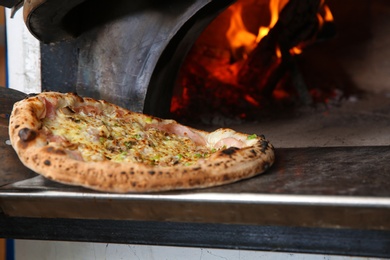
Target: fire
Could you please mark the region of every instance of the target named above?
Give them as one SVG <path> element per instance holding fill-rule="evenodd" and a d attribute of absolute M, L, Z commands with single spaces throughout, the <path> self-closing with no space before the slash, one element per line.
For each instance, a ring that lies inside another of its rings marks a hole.
<path fill-rule="evenodd" d="M 240 110 L 244 109 L 257 109 L 262 107 L 262 92 L 272 91 L 274 98 L 279 99 L 288 98 L 290 94 L 289 90 L 277 88 L 272 89 L 269 85 L 275 79 L 275 75 L 280 77 L 279 83 L 283 81 L 283 75 L 279 75 L 285 55 L 292 56 L 301 54 L 306 46 L 312 39 L 305 38 L 290 45 L 287 49 L 279 46 L 279 42 L 272 42 L 276 38 L 269 36 L 277 24 L 283 11 L 287 8 L 290 0 L 269 0 L 269 22 L 264 21 L 255 28 L 248 29 L 248 24 L 245 23 L 245 11 L 248 11 L 248 1 L 240 0 L 228 8 L 229 16 L 229 25 L 225 35 L 229 49 L 230 57 L 211 59 L 209 55 L 215 49 L 208 49 L 207 55 L 203 56 L 196 52 L 190 53 L 183 66 L 178 82 L 182 89 L 172 97 L 171 112 L 177 115 L 186 108 L 199 112 L 203 111 L 207 106 L 217 110 L 224 106 L 237 106 L 237 115 L 245 119 L 248 115 Z M 325 3 L 325 0 L 321 0 L 317 13 L 314 13 L 318 24 L 318 30 L 327 22 L 333 21 L 333 16 L 329 8 Z M 223 53 L 223 47 L 215 53 Z M 271 40 L 271 45 L 267 45 Z"/>
<path fill-rule="evenodd" d="M 323 9 L 324 13 L 323 16 L 323 20 L 327 22 L 331 22 L 334 21 L 334 18 L 330 9 L 325 3 L 325 1 L 323 0 L 321 3 L 321 5 Z M 322 17 L 318 18 L 321 19 L 321 18 Z M 319 25 L 322 26 L 322 24 Z"/>
<path fill-rule="evenodd" d="M 268 33 L 273 26 L 274 28 L 274 26 L 279 18 L 279 13 L 288 1 L 289 0 L 270 0 L 269 6 L 271 17 L 270 22 L 268 26 L 260 26 L 258 35 L 257 36 L 257 42 L 260 42 L 262 38 L 264 38 Z"/>
<path fill-rule="evenodd" d="M 256 36 L 247 30 L 242 19 L 242 10 L 243 2 L 239 2 L 236 4 L 229 7 L 229 9 L 232 13 L 230 24 L 230 26 L 226 34 L 228 40 L 233 54 L 239 53 L 239 50 L 245 50 L 245 53 L 242 54 L 243 58 L 247 58 L 248 55 L 263 38 L 268 35 L 270 29 L 274 27 L 278 20 L 280 11 L 283 9 L 288 2 L 288 0 L 270 0 L 269 4 L 270 18 L 270 22 L 268 26 L 260 26 Z M 317 18 L 319 23 L 319 27 L 323 26 L 324 22 L 332 22 L 334 19 L 329 7 L 325 4 L 325 0 L 321 0 L 320 10 L 317 14 Z M 302 53 L 302 48 L 298 46 L 295 46 L 289 50 L 292 54 L 298 55 Z M 275 53 L 279 59 L 281 57 L 281 52 L 279 48 L 277 48 Z"/>
<path fill-rule="evenodd" d="M 256 36 L 248 31 L 245 26 L 241 16 L 242 10 L 242 4 L 238 2 L 238 4 L 230 6 L 229 8 L 232 13 L 230 22 L 230 26 L 226 34 L 226 36 L 230 45 L 233 55 L 236 59 L 241 58 L 246 58 L 248 53 L 252 51 L 257 41 Z M 243 54 L 246 55 L 243 57 L 239 57 L 239 50 L 244 50 Z"/>
<path fill-rule="evenodd" d="M 268 26 L 260 26 L 257 35 L 254 34 L 248 31 L 242 19 L 242 15 L 243 3 L 239 2 L 236 4 L 229 7 L 229 11 L 232 13 L 230 22 L 230 26 L 226 34 L 231 49 L 234 57 L 236 58 L 239 56 L 238 53 L 241 53 L 241 58 L 247 58 L 247 55 L 255 48 L 256 44 L 260 42 L 262 38 L 266 36 L 270 30 L 276 23 L 279 17 L 280 10 L 284 7 L 288 0 L 270 0 L 269 6 L 271 17 L 270 22 Z M 276 54 L 280 57 L 280 51 Z M 246 52 L 242 53 L 242 51 L 243 50 Z"/>

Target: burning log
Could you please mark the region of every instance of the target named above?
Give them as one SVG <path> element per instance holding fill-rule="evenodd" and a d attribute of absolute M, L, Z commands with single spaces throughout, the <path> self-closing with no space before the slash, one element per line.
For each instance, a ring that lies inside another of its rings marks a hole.
<path fill-rule="evenodd" d="M 248 14 L 253 14 L 252 3 L 242 0 L 231 6 L 215 27 L 211 27 L 209 31 L 201 37 L 189 54 L 178 78 L 176 91 L 173 96 L 171 107 L 171 111 L 180 121 L 181 115 L 193 118 L 202 114 L 209 115 L 218 113 L 228 118 L 255 119 L 259 116 L 259 111 L 272 107 L 276 109 L 294 103 L 298 98 L 302 104 L 311 104 L 313 99 L 309 89 L 306 85 L 297 62 L 298 55 L 303 47 L 323 36 L 321 29 L 326 22 L 333 22 L 333 17 L 323 0 L 294 0 L 286 1 L 270 0 L 270 7 L 271 22 L 268 27 L 262 26 L 268 23 L 257 10 L 256 15 L 246 21 L 253 27 L 249 31 L 243 18 Z M 226 25 L 228 20 L 230 24 L 227 31 L 221 29 L 222 25 Z M 221 39 L 226 35 L 226 41 L 215 43 L 216 39 Z M 327 30 L 325 37 L 331 37 L 332 30 Z M 259 29 L 256 37 L 256 28 Z"/>
<path fill-rule="evenodd" d="M 238 82 L 246 87 L 252 95 L 259 98 L 264 97 L 270 97 L 278 83 L 288 71 L 296 71 L 297 75 L 293 75 L 299 81 L 300 74 L 294 69 L 294 62 L 291 53 L 292 48 L 305 45 L 313 39 L 318 31 L 319 23 L 317 16 L 321 6 L 321 0 L 290 0 L 285 6 L 280 13 L 279 19 L 275 25 L 269 32 L 258 44 L 248 57 L 238 74 Z M 305 91 L 305 87 L 302 88 L 303 81 L 300 79 L 300 83 L 295 86 L 301 88 L 296 91 L 301 93 Z M 304 93 L 303 96 L 308 96 Z"/>

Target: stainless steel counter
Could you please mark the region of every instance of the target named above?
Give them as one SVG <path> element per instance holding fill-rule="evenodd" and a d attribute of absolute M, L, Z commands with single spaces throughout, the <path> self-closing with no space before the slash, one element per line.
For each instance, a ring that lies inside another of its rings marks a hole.
<path fill-rule="evenodd" d="M 199 190 L 141 194 L 115 194 L 96 192 L 80 187 L 63 185 L 47 180 L 24 167 L 8 143 L 7 120 L 0 117 L 0 160 L 2 165 L 0 169 L 0 237 L 39 239 L 104 242 L 228 248 L 368 256 L 390 257 L 390 146 L 378 146 L 303 148 L 276 148 L 276 164 L 266 173 L 251 179 L 224 186 Z"/>
<path fill-rule="evenodd" d="M 294 226 L 324 228 L 352 228 L 372 230 L 390 230 L 390 198 L 389 193 L 390 169 L 387 163 L 390 159 L 390 147 L 345 147 L 343 148 L 322 148 L 278 149 L 277 154 L 278 161 L 270 171 L 264 175 L 230 185 L 200 190 L 143 194 L 113 194 L 96 192 L 79 187 L 63 185 L 50 181 L 27 170 L 25 179 L 19 175 L 19 181 L 9 180 L 0 187 L 0 205 L 4 214 L 14 217 L 100 219 L 189 222 L 200 223 Z"/>

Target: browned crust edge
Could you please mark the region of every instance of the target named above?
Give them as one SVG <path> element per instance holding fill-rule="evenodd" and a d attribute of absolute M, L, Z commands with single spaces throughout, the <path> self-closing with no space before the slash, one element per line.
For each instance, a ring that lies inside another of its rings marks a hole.
<path fill-rule="evenodd" d="M 171 167 L 151 166 L 138 163 L 119 163 L 107 161 L 99 162 L 85 162 L 71 159 L 65 149 L 48 146 L 45 136 L 39 132 L 41 125 L 40 119 L 45 116 L 45 104 L 41 101 L 42 96 L 48 99 L 54 98 L 62 100 L 66 103 L 73 102 L 80 102 L 92 105 L 119 107 L 104 101 L 100 101 L 89 98 L 82 98 L 73 93 L 63 94 L 55 92 L 44 92 L 37 96 L 25 99 L 15 104 L 10 118 L 9 133 L 12 145 L 24 165 L 49 179 L 71 185 L 78 185 L 100 191 L 123 193 L 134 192 L 152 192 L 182 189 L 202 188 L 221 185 L 252 177 L 266 171 L 273 163 L 275 159 L 273 146 L 262 136 L 258 136 L 255 145 L 239 149 L 232 147 L 215 153 L 208 159 L 191 166 L 179 166 Z M 191 128 L 191 130 L 204 135 L 208 133 Z M 240 132 L 236 135 L 245 135 Z M 138 116 L 147 116 L 142 114 Z"/>

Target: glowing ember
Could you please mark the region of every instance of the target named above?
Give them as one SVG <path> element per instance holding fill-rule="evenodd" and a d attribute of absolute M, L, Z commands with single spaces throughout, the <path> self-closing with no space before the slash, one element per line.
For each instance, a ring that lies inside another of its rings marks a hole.
<path fill-rule="evenodd" d="M 187 57 L 180 73 L 172 100 L 171 111 L 178 118 L 184 117 L 191 118 L 204 114 L 211 114 L 216 111 L 228 117 L 250 118 L 273 99 L 279 101 L 289 100 L 301 90 L 294 89 L 288 79 L 292 77 L 291 68 L 291 57 L 302 53 L 304 47 L 315 40 L 315 36 L 324 23 L 333 21 L 333 16 L 323 0 L 312 1 L 315 9 L 311 17 L 311 10 L 298 1 L 278 0 L 269 0 L 269 21 L 257 20 L 252 23 L 248 23 L 248 12 L 253 8 L 248 5 L 248 0 L 242 0 L 229 7 L 221 19 L 228 17 L 228 29 L 224 32 L 220 32 L 220 26 L 211 31 L 212 34 L 220 34 L 226 38 L 226 44 L 222 43 L 217 46 L 211 40 L 207 41 L 209 35 L 205 34 L 200 37 Z M 295 17 L 296 8 L 300 8 L 307 12 L 307 24 L 298 27 Z M 318 92 L 311 91 L 316 101 L 318 97 Z M 291 32 L 297 37 L 290 40 Z M 283 24 L 288 19 L 292 21 L 288 24 Z M 304 90 L 310 95 L 310 90 Z M 286 42 L 285 37 L 291 41 Z M 292 27 L 286 29 L 286 25 Z M 294 30 L 299 30 L 296 34 Z"/>

